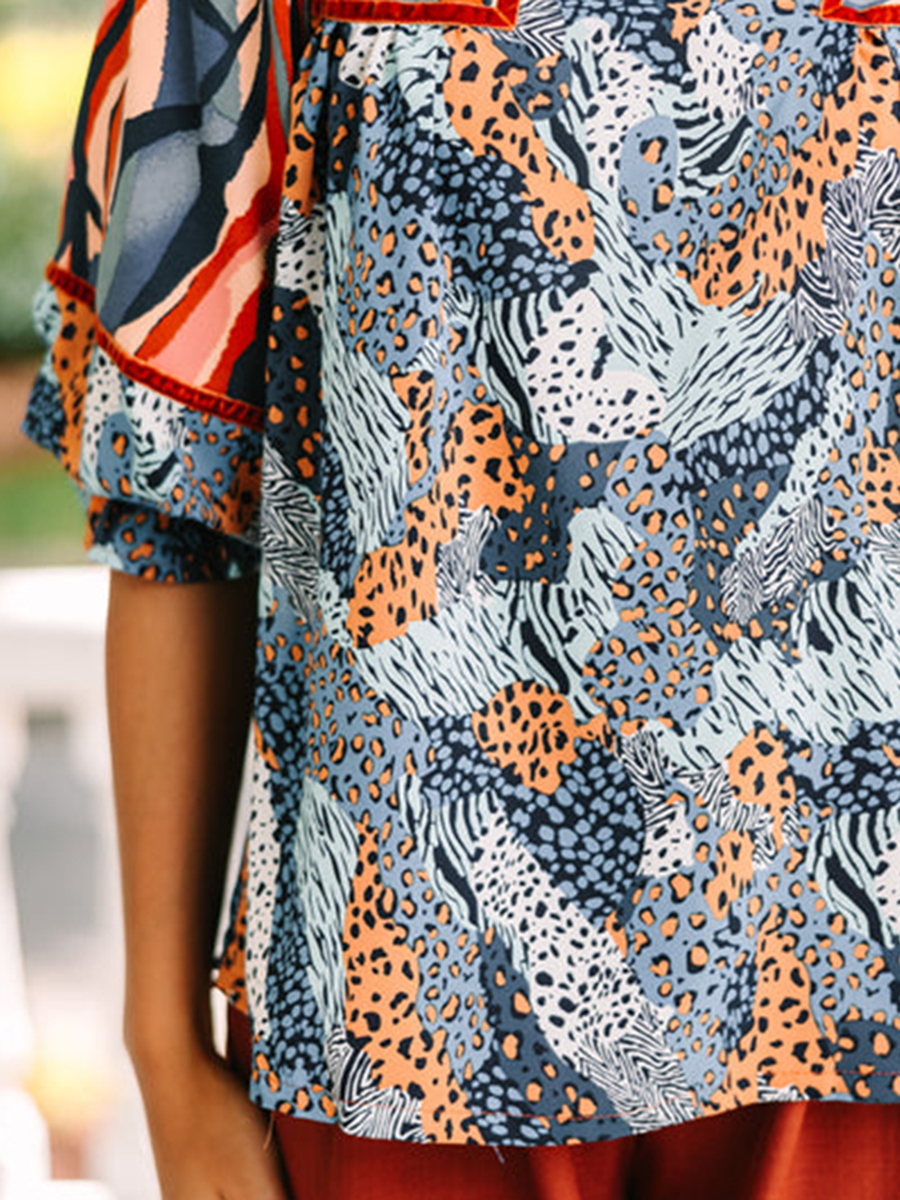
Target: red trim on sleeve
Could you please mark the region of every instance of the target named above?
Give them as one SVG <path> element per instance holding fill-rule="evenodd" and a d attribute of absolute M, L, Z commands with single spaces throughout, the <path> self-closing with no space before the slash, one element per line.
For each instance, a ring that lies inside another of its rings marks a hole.
<path fill-rule="evenodd" d="M 102 327 L 97 328 L 97 343 L 127 377 L 195 410 L 210 413 L 223 419 L 244 425 L 255 430 L 261 430 L 264 425 L 264 413 L 258 407 L 209 390 L 186 384 L 160 372 L 148 364 L 133 357 L 123 350 Z"/>
<path fill-rule="evenodd" d="M 861 25 L 900 25 L 900 3 L 875 4 L 863 9 L 852 8 L 838 0 L 822 0 L 818 15 L 826 19 Z"/>
<path fill-rule="evenodd" d="M 316 0 L 314 11 L 326 19 L 380 22 L 395 22 L 402 25 L 425 23 L 455 24 L 483 27 L 513 28 L 516 22 L 519 0 L 498 0 L 493 4 L 486 4 L 473 0 Z"/>
<path fill-rule="evenodd" d="M 98 322 L 96 330 L 97 343 L 111 359 L 122 373 L 134 381 L 149 387 L 163 395 L 194 410 L 208 413 L 255 430 L 262 430 L 264 426 L 264 411 L 257 406 L 209 389 L 187 384 L 159 371 L 149 364 L 127 353 Z M 93 286 L 62 268 L 54 261 L 47 266 L 46 276 L 50 283 L 74 299 L 93 308 L 95 301 L 95 290 Z"/>
<path fill-rule="evenodd" d="M 95 290 L 93 286 L 60 266 L 55 262 L 51 261 L 48 265 L 45 272 L 46 277 L 53 286 L 57 287 L 76 300 L 91 307 L 95 304 Z"/>

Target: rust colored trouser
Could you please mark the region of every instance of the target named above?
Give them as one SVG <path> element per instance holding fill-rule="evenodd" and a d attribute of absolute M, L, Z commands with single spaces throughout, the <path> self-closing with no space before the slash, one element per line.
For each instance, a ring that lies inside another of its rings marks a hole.
<path fill-rule="evenodd" d="M 342 1133 L 336 1126 L 276 1115 L 275 1128 L 293 1200 L 832 1200 L 897 1200 L 900 1195 L 900 1106 L 809 1102 L 759 1105 L 648 1134 L 581 1146 L 544 1148 L 432 1146 L 355 1138 Z M 249 1025 L 243 1013 L 229 1011 L 229 1054 L 234 1067 L 247 1078 L 251 1051 Z"/>

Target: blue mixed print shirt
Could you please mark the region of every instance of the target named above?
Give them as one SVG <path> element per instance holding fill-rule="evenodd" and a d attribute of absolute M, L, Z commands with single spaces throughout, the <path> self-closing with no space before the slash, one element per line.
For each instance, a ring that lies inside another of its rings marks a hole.
<path fill-rule="evenodd" d="M 217 982 L 252 1018 L 256 1101 L 361 1134 L 417 1141 L 538 1145 L 619 1137 L 754 1103 L 779 1100 L 896 1101 L 900 1085 L 900 33 L 889 11 L 819 9 L 800 0 L 415 0 L 323 0 L 305 41 L 288 0 L 220 0 L 202 9 L 160 0 L 112 0 L 101 29 L 77 132 L 61 242 L 38 311 L 49 348 L 25 428 L 60 458 L 86 497 L 91 555 L 119 570 L 179 583 L 260 572 L 252 816 Z"/>

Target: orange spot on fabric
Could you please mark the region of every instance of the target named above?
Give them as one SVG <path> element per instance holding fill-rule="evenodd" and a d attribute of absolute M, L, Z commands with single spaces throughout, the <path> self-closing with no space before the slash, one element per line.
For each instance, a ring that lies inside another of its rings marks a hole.
<path fill-rule="evenodd" d="M 448 74 L 442 86 L 453 126 L 477 155 L 497 155 L 521 173 L 523 199 L 529 204 L 535 234 L 555 256 L 572 261 L 585 261 L 594 254 L 594 228 L 588 197 L 582 188 L 565 176 L 551 163 L 531 115 L 520 104 L 508 71 L 508 56 L 489 34 L 466 27 L 464 42 L 453 29 L 444 34 L 452 48 Z"/>
<path fill-rule="evenodd" d="M 475 736 L 485 753 L 503 767 L 508 767 L 528 786 L 545 795 L 552 795 L 561 784 L 560 765 L 574 762 L 577 755 L 575 744 L 579 731 L 569 702 L 563 695 L 535 681 L 517 681 L 496 692 L 484 706 L 472 714 L 472 725 Z"/>
<path fill-rule="evenodd" d="M 777 181 L 787 180 L 785 186 L 772 194 L 762 193 L 760 205 L 748 210 L 743 225 L 726 227 L 701 253 L 690 282 L 699 302 L 726 308 L 759 286 L 754 304 L 761 308 L 778 293 L 791 293 L 800 269 L 821 254 L 825 243 L 823 215 L 828 182 L 844 178 L 852 171 L 858 154 L 854 136 L 839 143 L 832 130 L 865 128 L 875 150 L 894 148 L 900 140 L 900 121 L 891 105 L 882 103 L 882 97 L 895 91 L 894 67 L 888 56 L 874 55 L 868 38 L 857 38 L 844 81 L 820 102 L 820 117 L 816 129 L 781 165 Z"/>
<path fill-rule="evenodd" d="M 754 845 L 753 838 L 747 832 L 729 831 L 720 838 L 717 845 L 714 877 L 708 880 L 704 887 L 704 894 L 713 916 L 718 920 L 726 919 L 732 902 L 738 899 L 752 879 L 754 872 L 753 855 Z"/>
<path fill-rule="evenodd" d="M 847 1086 L 839 1071 L 839 1061 L 830 1049 L 828 1039 L 817 1023 L 811 1007 L 811 985 L 808 969 L 795 952 L 795 937 L 778 932 L 783 919 L 779 905 L 773 905 L 758 932 L 755 954 L 757 981 L 750 1026 L 741 1038 L 739 1044 L 724 1057 L 726 1069 L 722 1084 L 702 1107 L 706 1115 L 759 1102 L 759 1080 L 776 1089 L 790 1086 L 797 1081 L 797 1059 L 792 1051 L 801 1041 L 804 1046 L 804 1068 L 809 1078 L 815 1078 L 816 1091 L 821 1096 L 847 1093 Z"/>
<path fill-rule="evenodd" d="M 463 1088 L 451 1069 L 444 1029 L 430 1035 L 423 1025 L 415 1002 L 391 1004 L 392 995 L 401 990 L 409 997 L 416 997 L 423 986 L 419 958 L 409 943 L 406 930 L 384 912 L 385 887 L 379 868 L 380 831 L 371 827 L 368 815 L 356 826 L 359 839 L 359 855 L 346 910 L 343 934 L 345 979 L 345 1015 L 347 1031 L 364 1047 L 372 1043 L 372 1077 L 379 1088 L 398 1087 L 405 1090 L 414 1084 L 423 1089 L 428 1099 L 422 1103 L 421 1120 L 427 1137 L 446 1142 L 450 1130 L 458 1140 L 483 1141 L 468 1106 Z"/>
<path fill-rule="evenodd" d="M 786 758 L 782 742 L 766 728 L 752 728 L 728 755 L 727 762 L 729 781 L 736 798 L 745 803 L 762 805 L 771 813 L 773 818 L 773 840 L 779 850 L 783 845 L 783 811 L 796 803 L 796 788 L 794 779 Z"/>

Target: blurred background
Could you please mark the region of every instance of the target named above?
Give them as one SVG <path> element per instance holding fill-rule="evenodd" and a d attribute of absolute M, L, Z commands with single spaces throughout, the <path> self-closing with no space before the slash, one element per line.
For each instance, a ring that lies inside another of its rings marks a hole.
<path fill-rule="evenodd" d="M 134 1080 L 120 1043 L 121 975 L 120 925 L 102 680 L 102 636 L 107 572 L 83 564 L 81 508 L 64 474 L 46 453 L 29 445 L 18 431 L 40 352 L 31 324 L 31 301 L 54 245 L 70 136 L 102 0 L 0 0 L 0 1026 L 0 1200 L 157 1200 L 151 1160 Z"/>
<path fill-rule="evenodd" d="M 31 320 L 31 300 L 54 247 L 70 136 L 101 4 L 98 0 L 0 0 L 0 291 L 0 566 L 80 562 L 81 515 L 68 484 L 46 454 L 31 450 L 17 433 L 39 351 Z"/>

